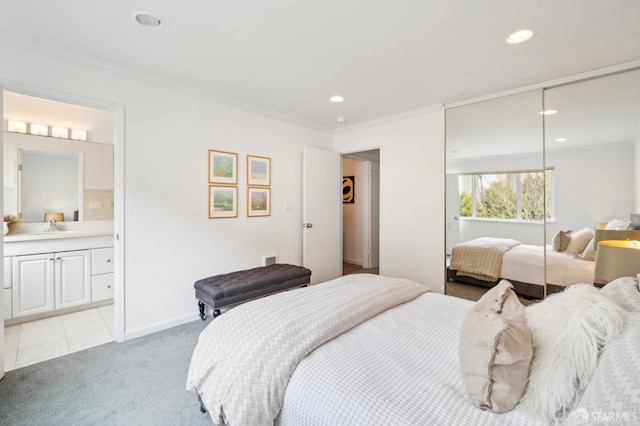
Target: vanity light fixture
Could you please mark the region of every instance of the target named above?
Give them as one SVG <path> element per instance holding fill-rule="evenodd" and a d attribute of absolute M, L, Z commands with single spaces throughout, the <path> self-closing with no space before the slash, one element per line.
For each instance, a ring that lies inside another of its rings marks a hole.
<path fill-rule="evenodd" d="M 52 126 L 51 129 L 51 135 L 52 137 L 68 139 L 69 135 L 69 129 L 64 127 Z"/>
<path fill-rule="evenodd" d="M 46 125 L 34 123 L 29 124 L 29 133 L 33 135 L 46 136 L 48 136 L 49 127 Z"/>
<path fill-rule="evenodd" d="M 7 129 L 9 132 L 22 133 L 27 133 L 27 123 L 23 121 L 13 120 L 8 120 L 7 123 Z"/>
<path fill-rule="evenodd" d="M 85 130 L 73 129 L 71 131 L 71 139 L 81 141 L 86 141 L 87 139 L 87 133 Z"/>
<path fill-rule="evenodd" d="M 340 103 L 344 101 L 344 97 L 340 95 L 337 94 L 330 97 L 330 101 L 334 103 Z"/>
<path fill-rule="evenodd" d="M 557 113 L 558 113 L 558 111 L 553 109 L 547 109 L 549 110 L 544 110 L 539 112 L 539 113 L 537 114 L 546 116 L 549 115 L 553 115 Z"/>
<path fill-rule="evenodd" d="M 133 15 L 133 19 L 141 26 L 145 28 L 154 29 L 165 29 L 165 24 L 163 21 L 147 12 L 135 12 Z"/>
<path fill-rule="evenodd" d="M 523 29 L 515 32 L 509 35 L 506 41 L 509 44 L 517 44 L 525 42 L 531 39 L 533 35 L 532 31 L 527 29 Z"/>

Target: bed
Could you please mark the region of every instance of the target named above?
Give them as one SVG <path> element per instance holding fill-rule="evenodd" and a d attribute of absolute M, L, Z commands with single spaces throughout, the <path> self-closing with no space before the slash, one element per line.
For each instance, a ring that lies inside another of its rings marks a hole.
<path fill-rule="evenodd" d="M 213 320 L 201 334 L 189 367 L 187 389 L 195 392 L 215 424 L 262 426 L 267 425 L 295 426 L 388 424 L 407 425 L 540 425 L 549 423 L 530 410 L 519 406 L 500 414 L 477 408 L 466 393 L 459 352 L 460 336 L 465 316 L 478 304 L 466 300 L 431 292 L 427 287 L 408 280 L 367 274 L 345 276 L 328 282 L 275 295 L 238 306 Z M 626 362 L 635 362 L 635 366 L 627 366 L 616 357 L 609 367 L 621 369 L 636 382 L 612 384 L 612 389 L 631 389 L 632 395 L 621 395 L 624 400 L 640 405 L 640 364 L 631 355 Z M 635 279 L 628 287 L 631 295 L 624 294 L 618 298 L 632 309 L 640 308 L 640 293 Z M 568 342 L 578 329 L 602 328 L 602 316 L 596 316 L 599 327 L 558 328 L 555 321 L 550 327 L 553 332 L 565 332 L 558 342 Z M 557 300 L 554 313 L 564 315 L 569 290 L 534 305 L 539 307 Z M 554 368 L 568 360 L 557 350 L 560 343 L 549 344 L 551 356 L 561 356 L 548 364 Z M 572 318 L 594 315 L 595 310 L 586 301 L 575 304 L 586 312 Z M 640 349 L 640 326 L 631 336 L 632 352 Z M 600 383 L 594 397 L 595 402 L 608 401 L 599 392 L 606 388 Z M 602 292 L 592 286 L 572 286 L 572 290 L 583 287 L 591 292 Z M 544 320 L 551 315 L 548 310 L 537 315 Z M 586 381 L 569 378 L 570 385 Z M 603 306 L 603 300 L 596 300 L 596 306 Z M 604 346 L 605 340 L 600 336 L 599 346 Z M 588 346 L 593 353 L 593 341 Z"/>
<path fill-rule="evenodd" d="M 453 247 L 450 265 L 447 269 L 447 280 L 456 281 L 491 288 L 503 279 L 508 279 L 514 286 L 519 295 L 543 299 L 545 281 L 548 286 L 548 293 L 560 291 L 569 285 L 580 283 L 593 283 L 595 262 L 581 258 L 572 253 L 554 251 L 552 245 L 543 246 L 523 244 L 516 240 L 497 238 L 483 237 L 459 244 Z M 546 256 L 546 281 L 545 278 L 545 254 Z"/>

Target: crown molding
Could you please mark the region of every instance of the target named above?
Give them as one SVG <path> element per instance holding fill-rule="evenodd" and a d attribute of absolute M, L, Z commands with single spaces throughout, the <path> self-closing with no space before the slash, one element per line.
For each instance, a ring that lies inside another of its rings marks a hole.
<path fill-rule="evenodd" d="M 290 123 L 320 131 L 329 134 L 333 134 L 333 129 L 293 116 L 225 97 L 213 91 L 196 87 L 175 81 L 165 79 L 153 74 L 132 71 L 112 63 L 100 60 L 94 57 L 75 53 L 49 45 L 37 43 L 0 32 L 0 42 L 6 42 L 8 47 L 20 52 L 29 51 L 56 59 L 62 59 L 73 63 L 116 74 L 135 80 L 158 87 L 175 91 L 198 98 L 203 99 L 246 112 Z M 14 85 L 19 85 L 19 82 L 14 82 Z"/>
<path fill-rule="evenodd" d="M 371 120 L 335 129 L 334 133 L 337 135 L 380 125 L 402 120 L 420 115 L 443 110 L 445 104 L 436 104 L 430 106 L 419 108 Z"/>

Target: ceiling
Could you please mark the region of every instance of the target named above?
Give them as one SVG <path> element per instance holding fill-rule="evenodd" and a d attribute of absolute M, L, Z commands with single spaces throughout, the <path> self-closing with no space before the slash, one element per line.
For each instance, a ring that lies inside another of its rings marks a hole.
<path fill-rule="evenodd" d="M 114 0 L 108 1 L 44 0 L 3 1 L 0 17 L 0 36 L 29 48 L 37 48 L 112 69 L 120 69 L 147 79 L 194 91 L 205 97 L 325 129 L 368 121 L 442 103 L 450 103 L 533 84 L 603 67 L 640 59 L 640 0 L 542 0 L 523 2 L 508 0 L 440 0 L 327 0 L 310 2 L 286 0 L 244 0 L 223 2 L 208 0 Z M 145 11 L 163 20 L 166 28 L 157 30 L 140 27 L 133 19 L 134 12 Z M 509 45 L 504 41 L 509 34 L 524 27 L 534 31 L 534 36 L 528 43 Z M 339 104 L 329 103 L 329 97 L 339 92 L 346 100 Z M 337 123 L 337 116 L 346 116 L 346 124 Z"/>

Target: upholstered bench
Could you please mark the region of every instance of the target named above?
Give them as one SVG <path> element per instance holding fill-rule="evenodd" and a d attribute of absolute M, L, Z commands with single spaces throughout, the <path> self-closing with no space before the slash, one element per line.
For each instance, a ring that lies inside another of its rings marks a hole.
<path fill-rule="evenodd" d="M 211 306 L 214 318 L 220 314 L 220 308 L 226 306 L 233 305 L 295 287 L 306 286 L 310 281 L 311 271 L 305 267 L 287 264 L 274 264 L 272 265 L 213 276 L 196 281 L 194 285 L 201 319 L 205 321 L 205 305 Z"/>

